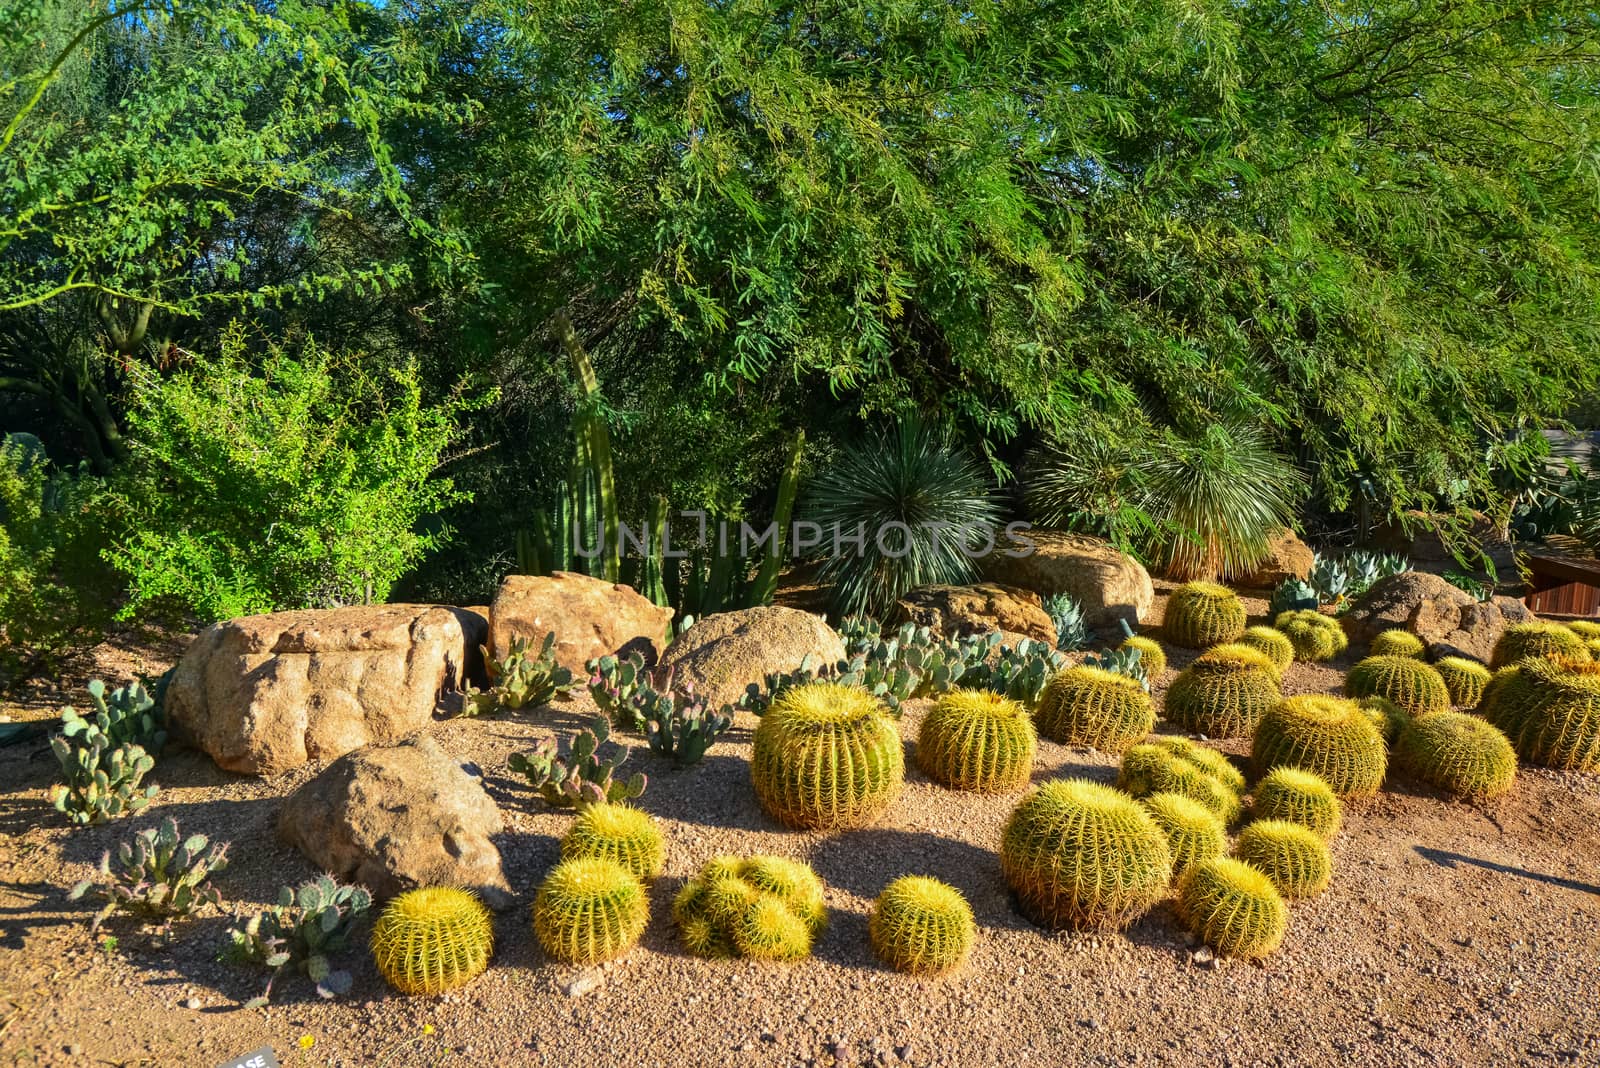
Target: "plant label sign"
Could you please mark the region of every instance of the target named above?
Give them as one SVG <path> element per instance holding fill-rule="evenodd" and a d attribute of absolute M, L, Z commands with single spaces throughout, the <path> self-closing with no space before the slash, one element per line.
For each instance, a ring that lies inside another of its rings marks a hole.
<path fill-rule="evenodd" d="M 281 1068 L 270 1046 L 264 1046 L 256 1050 L 242 1055 L 223 1063 L 219 1068 Z"/>

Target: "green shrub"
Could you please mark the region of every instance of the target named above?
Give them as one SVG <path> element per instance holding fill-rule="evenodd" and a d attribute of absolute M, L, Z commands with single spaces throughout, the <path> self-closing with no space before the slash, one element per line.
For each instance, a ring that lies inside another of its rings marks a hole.
<path fill-rule="evenodd" d="M 1504 793 L 1513 785 L 1517 767 L 1516 755 L 1509 740 L 1498 728 L 1475 716 L 1453 712 L 1445 712 L 1417 719 L 1407 724 L 1400 732 L 1394 752 L 1396 764 L 1422 781 L 1454 795 L 1476 799 L 1488 799 Z"/>
<path fill-rule="evenodd" d="M 1237 839 L 1234 856 L 1264 873 L 1283 897 L 1291 900 L 1315 896 L 1327 888 L 1331 879 L 1332 857 L 1325 838 L 1311 829 L 1293 821 L 1259 820 L 1245 827 Z"/>
<path fill-rule="evenodd" d="M 1454 707 L 1470 710 L 1477 708 L 1492 677 L 1492 672 L 1477 661 L 1459 657 L 1444 657 L 1433 665 L 1443 679 Z"/>
<path fill-rule="evenodd" d="M 1252 745 L 1252 759 L 1262 774 L 1280 767 L 1295 767 L 1312 772 L 1326 781 L 1340 797 L 1362 797 L 1374 795 L 1382 785 L 1388 756 L 1382 736 L 1355 701 L 1319 695 L 1304 695 L 1285 699 L 1268 712 L 1259 725 Z"/>
<path fill-rule="evenodd" d="M 1066 669 L 1051 677 L 1041 697 L 1035 718 L 1039 733 L 1061 744 L 1092 748 L 1111 753 L 1121 752 L 1147 734 L 1154 726 L 1155 710 L 1150 696 L 1137 679 L 1096 667 L 1080 666 Z"/>
<path fill-rule="evenodd" d="M 1189 867 L 1179 884 L 1176 910 L 1193 933 L 1222 955 L 1248 959 L 1264 957 L 1278 948 L 1287 929 L 1288 908 L 1267 875 L 1243 861 L 1220 856 Z"/>
<path fill-rule="evenodd" d="M 1276 669 L 1266 654 L 1243 644 L 1230 643 L 1213 647 L 1196 659 L 1173 682 L 1166 693 L 1163 714 L 1166 719 L 1189 731 L 1215 738 L 1249 737 L 1262 717 L 1280 698 Z"/>
<path fill-rule="evenodd" d="M 1478 711 L 1506 735 L 1521 760 L 1544 767 L 1585 772 L 1600 770 L 1600 662 L 1554 661 L 1535 656 L 1495 675 Z"/>
<path fill-rule="evenodd" d="M 972 910 L 960 892 L 939 880 L 918 876 L 905 876 L 889 884 L 875 902 L 868 922 L 869 939 L 878 956 L 896 970 L 923 976 L 944 974 L 959 968 L 969 954 L 977 933 Z"/>
<path fill-rule="evenodd" d="M 1347 674 L 1344 686 L 1347 695 L 1353 697 L 1383 697 L 1411 716 L 1420 716 L 1451 709 L 1451 701 L 1448 689 L 1441 675 L 1428 664 L 1405 655 L 1374 655 L 1360 661 Z"/>
<path fill-rule="evenodd" d="M 1179 646 L 1200 649 L 1235 641 L 1242 636 L 1246 628 L 1246 613 L 1242 601 L 1231 589 L 1211 582 L 1191 582 L 1174 590 L 1168 600 L 1162 631 L 1169 641 Z"/>
<path fill-rule="evenodd" d="M 632 871 L 610 860 L 596 857 L 564 860 L 551 871 L 538 890 L 532 911 L 534 932 L 549 956 L 561 962 L 589 965 L 612 959 L 632 948 L 642 934 L 649 919 L 649 902 L 642 882 Z"/>
<path fill-rule="evenodd" d="M 486 969 L 493 950 L 493 925 L 489 911 L 471 891 L 449 887 L 429 887 L 406 891 L 389 902 L 373 926 L 370 946 L 378 972 L 401 993 L 435 995 L 462 987 Z"/>
<path fill-rule="evenodd" d="M 1512 665 L 1523 659 L 1532 658 L 1587 660 L 1591 658 L 1582 638 L 1563 625 L 1544 621 L 1508 624 L 1497 641 L 1491 656 L 1490 667 L 1497 669 Z"/>
<path fill-rule="evenodd" d="M 1316 611 L 1300 610 L 1281 614 L 1274 620 L 1274 627 L 1288 637 L 1293 645 L 1296 659 L 1305 662 L 1320 662 L 1330 660 L 1348 648 L 1348 637 L 1338 620 Z"/>
<path fill-rule="evenodd" d="M 1337 833 L 1342 821 L 1342 804 L 1331 786 L 1315 773 L 1292 767 L 1279 767 L 1266 774 L 1256 786 L 1252 802 L 1252 811 L 1257 819 L 1293 822 L 1306 827 L 1325 838 L 1330 838 Z"/>
<path fill-rule="evenodd" d="M 799 828 L 845 828 L 865 825 L 881 814 L 899 793 L 904 769 L 902 743 L 896 727 L 877 700 L 859 687 L 820 682 L 788 688 L 775 700 L 755 731 L 751 761 L 752 782 L 762 807 L 780 822 Z"/>
<path fill-rule="evenodd" d="M 918 766 L 933 780 L 952 789 L 986 792 L 1006 792 L 1022 788 L 1029 782 L 1037 748 L 1034 726 L 1025 708 L 1019 703 L 986 691 L 956 690 L 941 697 L 922 721 L 916 752 Z"/>

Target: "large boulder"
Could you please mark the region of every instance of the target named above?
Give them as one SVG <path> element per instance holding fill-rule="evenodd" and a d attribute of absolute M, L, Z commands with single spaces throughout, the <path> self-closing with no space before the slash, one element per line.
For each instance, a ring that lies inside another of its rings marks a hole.
<path fill-rule="evenodd" d="M 165 694 L 165 706 L 176 736 L 210 755 L 223 769 L 250 774 L 274 775 L 312 760 L 329 760 L 366 745 L 394 743 L 428 724 L 442 693 L 456 689 L 473 674 L 484 632 L 481 617 L 452 607 L 394 604 L 265 614 L 216 623 L 201 632 L 181 657 Z"/>
<path fill-rule="evenodd" d="M 605 655 L 640 652 L 652 665 L 666 645 L 673 609 L 656 605 L 630 587 L 575 573 L 558 571 L 546 576 L 509 575 L 503 580 L 489 609 L 489 652 L 494 660 L 504 659 L 515 639 L 528 639 L 536 649 L 551 632 L 556 638 L 553 652 L 558 663 L 581 675 L 588 660 Z"/>
<path fill-rule="evenodd" d="M 738 700 L 751 682 L 760 683 L 767 674 L 795 670 L 808 655 L 815 666 L 832 665 L 847 655 L 842 640 L 821 617 L 789 607 L 767 606 L 710 615 L 698 620 L 665 651 L 660 666 L 673 672 L 675 681 L 688 681 L 713 707 Z"/>
<path fill-rule="evenodd" d="M 477 780 L 426 735 L 393 746 L 364 748 L 343 756 L 288 797 L 279 814 L 278 835 L 321 868 L 341 878 L 358 882 L 381 898 L 424 886 L 461 886 L 477 890 L 491 906 L 501 908 L 510 903 L 510 890 L 493 836 L 503 831 L 502 814 Z"/>
<path fill-rule="evenodd" d="M 1120 619 L 1134 626 L 1150 611 L 1155 599 L 1153 583 L 1144 566 L 1103 539 L 1056 530 L 1030 529 L 1019 534 L 1034 546 L 1026 556 L 1012 556 L 1004 552 L 993 552 L 982 561 L 986 577 L 994 581 L 1048 595 L 1064 592 L 1081 604 L 1087 627 L 1110 634 L 1114 632 Z"/>
<path fill-rule="evenodd" d="M 1365 592 L 1342 618 L 1347 633 L 1353 643 L 1367 643 L 1384 629 L 1406 629 L 1426 641 L 1433 657 L 1464 656 L 1486 662 L 1506 625 L 1533 618 L 1528 609 L 1515 599 L 1500 596 L 1482 603 L 1435 574 L 1411 571 L 1381 579 Z"/>
<path fill-rule="evenodd" d="M 1238 585 L 1244 588 L 1271 589 L 1290 578 L 1305 580 L 1310 574 L 1314 565 L 1314 555 L 1312 550 L 1294 531 L 1281 527 L 1269 540 L 1267 555 L 1254 572 L 1238 581 Z"/>
<path fill-rule="evenodd" d="M 996 583 L 984 583 L 970 586 L 922 586 L 911 591 L 898 601 L 890 621 L 895 624 L 909 622 L 928 627 L 942 637 L 956 637 L 1000 631 L 1012 639 L 1020 637 L 1048 643 L 1053 647 L 1057 638 L 1054 623 L 1044 610 L 1039 593 Z"/>

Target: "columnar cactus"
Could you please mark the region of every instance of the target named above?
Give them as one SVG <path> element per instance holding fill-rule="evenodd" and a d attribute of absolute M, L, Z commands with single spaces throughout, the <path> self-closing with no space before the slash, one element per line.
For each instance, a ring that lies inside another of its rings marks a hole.
<path fill-rule="evenodd" d="M 672 912 L 685 948 L 695 955 L 712 959 L 739 955 L 768 960 L 797 960 L 809 955 L 813 941 L 826 925 L 823 884 L 806 865 L 779 857 L 762 856 L 745 859 L 719 855 L 706 863 L 697 877 L 684 885 L 673 902 Z"/>
<path fill-rule="evenodd" d="M 934 878 L 907 875 L 891 883 L 876 900 L 868 922 L 869 939 L 878 956 L 894 969 L 916 975 L 939 975 L 955 970 L 965 961 L 973 946 L 976 930 L 972 909 L 958 890 Z"/>
<path fill-rule="evenodd" d="M 1271 626 L 1258 625 L 1247 628 L 1237 644 L 1254 648 L 1266 655 L 1276 668 L 1280 676 L 1295 658 L 1295 646 L 1284 633 Z"/>
<path fill-rule="evenodd" d="M 798 828 L 837 828 L 863 826 L 877 817 L 898 795 L 905 770 L 902 746 L 896 727 L 877 700 L 861 689 L 832 683 L 818 682 L 789 688 L 774 701 L 755 732 L 751 768 L 753 785 L 760 804 L 778 821 Z"/>
<path fill-rule="evenodd" d="M 1357 699 L 1357 705 L 1378 730 L 1386 744 L 1392 744 L 1402 727 L 1413 719 L 1412 715 L 1385 697 L 1370 696 Z"/>
<path fill-rule="evenodd" d="M 1149 694 L 1137 679 L 1097 667 L 1079 666 L 1060 671 L 1047 682 L 1036 712 L 1036 723 L 1040 734 L 1061 744 L 1093 748 L 1112 753 L 1122 752 L 1147 734 L 1155 724 L 1155 708 Z"/>
<path fill-rule="evenodd" d="M 593 964 L 619 957 L 636 943 L 648 923 L 649 903 L 643 884 L 635 874 L 613 861 L 595 858 L 564 860 L 551 871 L 537 893 L 532 912 L 534 932 L 549 955 L 559 961 L 577 964 Z"/>
<path fill-rule="evenodd" d="M 468 890 L 449 887 L 430 887 L 407 891 L 392 899 L 372 928 L 371 947 L 378 972 L 396 989 L 407 994 L 438 994 L 461 987 L 486 970 L 493 947 L 493 927 L 488 909 Z"/>
<path fill-rule="evenodd" d="M 1163 714 L 1166 719 L 1186 730 L 1216 738 L 1249 737 L 1267 710 L 1279 700 L 1278 671 L 1266 653 L 1235 642 L 1214 647 L 1201 655 L 1173 681 L 1166 694 Z"/>
<path fill-rule="evenodd" d="M 1304 695 L 1285 699 L 1266 714 L 1258 728 L 1252 747 L 1252 759 L 1261 773 L 1284 766 L 1301 768 L 1321 776 L 1342 797 L 1363 797 L 1375 794 L 1383 781 L 1387 759 L 1385 743 L 1379 731 L 1354 701 L 1319 695 Z"/>
<path fill-rule="evenodd" d="M 952 789 L 986 792 L 1005 792 L 1020 789 L 1029 782 L 1037 747 L 1033 721 L 1021 703 L 988 691 L 956 689 L 940 698 L 921 724 L 916 754 L 919 767 L 933 780 Z"/>
<path fill-rule="evenodd" d="M 1498 728 L 1475 716 L 1452 712 L 1423 717 L 1406 725 L 1399 735 L 1394 754 L 1397 765 L 1422 781 L 1454 795 L 1476 799 L 1488 799 L 1504 793 L 1513 786 L 1517 765 L 1516 755 L 1509 740 Z"/>
<path fill-rule="evenodd" d="M 1417 659 L 1399 655 L 1374 655 L 1362 660 L 1351 669 L 1345 680 L 1345 693 L 1352 697 L 1381 697 L 1387 699 L 1412 716 L 1421 716 L 1450 709 L 1451 701 L 1448 689 L 1441 675 L 1431 666 Z"/>
<path fill-rule="evenodd" d="M 1513 669 L 1497 673 L 1486 693 L 1479 712 L 1491 723 L 1504 732 L 1519 756 L 1528 763 L 1561 770 L 1600 771 L 1600 663 L 1563 661 L 1534 658 L 1519 662 Z"/>
<path fill-rule="evenodd" d="M 1320 662 L 1332 659 L 1348 648 L 1348 637 L 1338 620 L 1314 610 L 1296 610 L 1282 613 L 1274 620 L 1274 627 L 1288 637 L 1294 647 L 1295 659 L 1304 662 Z"/>
<path fill-rule="evenodd" d="M 1331 879 L 1332 859 L 1326 840 L 1309 828 L 1292 821 L 1262 820 L 1250 824 L 1241 831 L 1234 852 L 1236 858 L 1250 864 L 1265 874 L 1283 897 L 1292 900 L 1315 896 L 1327 888 Z"/>
<path fill-rule="evenodd" d="M 1145 798 L 1157 793 L 1172 793 L 1189 798 L 1207 807 L 1227 826 L 1236 819 L 1242 807 L 1237 790 L 1221 778 L 1218 773 L 1189 756 L 1155 744 L 1140 744 L 1129 749 L 1124 756 L 1116 786 L 1136 798 Z"/>
<path fill-rule="evenodd" d="M 1252 811 L 1258 820 L 1286 821 L 1303 825 L 1326 839 L 1337 833 L 1342 821 L 1342 805 L 1337 795 L 1324 779 L 1312 772 L 1290 767 L 1279 767 L 1267 774 L 1257 785 L 1253 796 Z"/>
<path fill-rule="evenodd" d="M 1055 780 L 1031 792 L 1015 809 L 1002 835 L 1001 869 L 1023 913 L 1035 922 L 1050 928 L 1122 928 L 1153 905 L 1164 894 L 1172 874 L 1172 856 L 1164 834 L 1142 805 L 1123 792 L 1084 780 Z"/>
<path fill-rule="evenodd" d="M 1266 875 L 1245 862 L 1220 856 L 1189 867 L 1178 887 L 1177 911 L 1194 934 L 1223 955 L 1248 959 L 1266 956 L 1278 948 L 1287 930 L 1288 910 L 1280 894 Z"/>
<path fill-rule="evenodd" d="M 1537 621 L 1507 625 L 1497 642 L 1491 655 L 1490 667 L 1496 669 L 1509 666 L 1528 658 L 1583 660 L 1592 659 L 1583 639 L 1566 626 L 1557 623 Z"/>
<path fill-rule="evenodd" d="M 660 874 L 664 861 L 663 837 L 654 820 L 646 813 L 623 804 L 600 803 L 582 810 L 561 842 L 562 860 L 601 859 L 617 863 L 641 880 L 652 880 Z"/>
<path fill-rule="evenodd" d="M 1420 659 L 1425 655 L 1426 646 L 1422 639 L 1409 631 L 1401 629 L 1390 629 L 1381 632 L 1373 638 L 1369 645 L 1369 656 L 1396 656 Z"/>
<path fill-rule="evenodd" d="M 1222 819 L 1204 804 L 1177 793 L 1158 792 L 1145 797 L 1141 801 L 1167 839 L 1172 856 L 1175 879 L 1190 865 L 1224 854 L 1227 847 L 1227 831 Z"/>
<path fill-rule="evenodd" d="M 1140 653 L 1140 661 L 1144 668 L 1147 678 L 1153 681 L 1159 680 L 1168 666 L 1168 659 L 1164 649 L 1156 639 L 1142 635 L 1129 635 L 1121 644 L 1121 649 L 1137 649 Z"/>
<path fill-rule="evenodd" d="M 1432 665 L 1444 681 L 1452 703 L 1457 708 L 1468 710 L 1477 708 L 1492 677 L 1488 669 L 1476 661 L 1461 657 L 1444 657 Z"/>
<path fill-rule="evenodd" d="M 1207 582 L 1191 582 L 1174 590 L 1168 600 L 1164 622 L 1164 632 L 1168 640 L 1179 646 L 1200 649 L 1238 640 L 1246 628 L 1246 611 L 1242 602 L 1233 591 L 1219 584 Z"/>

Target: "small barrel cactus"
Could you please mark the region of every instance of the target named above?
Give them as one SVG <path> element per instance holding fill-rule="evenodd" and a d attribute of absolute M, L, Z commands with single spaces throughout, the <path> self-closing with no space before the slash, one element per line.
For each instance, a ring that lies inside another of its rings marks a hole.
<path fill-rule="evenodd" d="M 1259 820 L 1245 827 L 1238 837 L 1234 853 L 1236 858 L 1250 864 L 1265 874 L 1283 897 L 1291 900 L 1312 897 L 1326 889 L 1331 879 L 1332 860 L 1327 841 L 1313 830 L 1296 822 L 1277 820 Z"/>
<path fill-rule="evenodd" d="M 1268 712 L 1257 729 L 1252 748 L 1252 758 L 1259 771 L 1264 773 L 1283 766 L 1303 768 L 1322 777 L 1341 797 L 1363 797 L 1375 795 L 1383 781 L 1387 760 L 1386 747 L 1380 732 L 1354 701 L 1319 695 L 1303 695 L 1285 699 Z"/>
<path fill-rule="evenodd" d="M 1588 620 L 1574 620 L 1565 624 L 1569 630 L 1586 641 L 1600 640 L 1600 621 Z"/>
<path fill-rule="evenodd" d="M 786 689 L 772 704 L 755 732 L 751 762 L 752 781 L 761 806 L 781 823 L 800 828 L 838 828 L 863 826 L 878 816 L 896 797 L 903 781 L 904 755 L 898 729 L 877 700 L 861 688 L 818 681 Z"/>
<path fill-rule="evenodd" d="M 438 994 L 464 986 L 486 969 L 493 949 L 493 928 L 489 911 L 470 890 L 450 887 L 429 887 L 408 891 L 393 898 L 372 927 L 371 946 L 376 968 L 395 989 L 408 994 Z"/>
<path fill-rule="evenodd" d="M 921 723 L 916 754 L 918 765 L 933 780 L 952 789 L 986 792 L 1007 792 L 1023 788 L 1029 782 L 1037 748 L 1034 725 L 1023 704 L 991 692 L 978 690 L 955 690 L 942 696 Z"/>
<path fill-rule="evenodd" d="M 1555 769 L 1590 772 L 1600 770 L 1600 663 L 1563 661 L 1534 658 L 1519 662 L 1514 668 L 1496 674 L 1478 711 L 1507 736 L 1519 756 L 1526 762 Z"/>
<path fill-rule="evenodd" d="M 1289 638 L 1294 648 L 1295 659 L 1304 662 L 1321 662 L 1333 659 L 1348 647 L 1348 637 L 1338 620 L 1314 610 L 1297 610 L 1282 613 L 1274 620 L 1274 627 Z"/>
<path fill-rule="evenodd" d="M 1236 819 L 1242 807 L 1237 789 L 1223 779 L 1219 773 L 1188 754 L 1180 753 L 1158 744 L 1148 743 L 1134 746 L 1124 755 L 1116 786 L 1136 798 L 1145 798 L 1157 793 L 1174 793 L 1198 802 L 1211 810 L 1226 826 Z"/>
<path fill-rule="evenodd" d="M 869 941 L 880 958 L 897 970 L 916 975 L 939 975 L 955 970 L 966 960 L 974 944 L 976 927 L 972 909 L 960 892 L 935 878 L 907 875 L 889 884 L 876 901 L 869 919 Z"/>
<path fill-rule="evenodd" d="M 601 803 L 582 810 L 561 842 L 562 860 L 603 859 L 617 863 L 641 880 L 652 880 L 660 874 L 664 861 L 664 839 L 654 820 L 646 813 L 621 803 Z"/>
<path fill-rule="evenodd" d="M 635 944 L 647 926 L 650 905 L 643 884 L 633 872 L 608 859 L 586 858 L 563 861 L 551 871 L 537 893 L 532 912 L 534 932 L 549 955 L 556 960 L 578 964 L 594 964 L 620 956 Z"/>
<path fill-rule="evenodd" d="M 1204 804 L 1177 793 L 1157 792 L 1142 799 L 1142 803 L 1167 839 L 1173 860 L 1174 876 L 1179 878 L 1190 865 L 1224 854 L 1227 847 L 1227 831 L 1222 819 Z"/>
<path fill-rule="evenodd" d="M 1413 717 L 1451 709 L 1451 701 L 1448 689 L 1442 677 L 1432 666 L 1408 656 L 1392 655 L 1374 655 L 1360 661 L 1348 672 L 1344 687 L 1347 695 L 1356 698 L 1376 696 L 1387 699 Z"/>
<path fill-rule="evenodd" d="M 1420 780 L 1454 795 L 1476 799 L 1488 799 L 1504 793 L 1513 785 L 1517 767 L 1516 755 L 1509 740 L 1499 729 L 1478 717 L 1462 713 L 1450 712 L 1423 717 L 1406 725 L 1399 735 L 1394 754 L 1396 764 Z"/>
<path fill-rule="evenodd" d="M 1271 626 L 1258 625 L 1247 628 L 1237 643 L 1260 651 L 1272 662 L 1281 677 L 1282 673 L 1295 659 L 1295 646 L 1284 633 Z"/>
<path fill-rule="evenodd" d="M 1452 703 L 1456 708 L 1470 710 L 1477 708 L 1492 677 L 1492 673 L 1479 662 L 1462 657 L 1444 657 L 1432 665 L 1444 681 Z"/>
<path fill-rule="evenodd" d="M 1122 752 L 1150 732 L 1155 723 L 1155 708 L 1149 693 L 1137 679 L 1097 667 L 1079 666 L 1064 670 L 1051 677 L 1041 697 L 1035 718 L 1039 733 L 1061 744 L 1093 748 L 1112 753 Z"/>
<path fill-rule="evenodd" d="M 1142 805 L 1118 790 L 1082 779 L 1053 781 L 1031 792 L 1015 809 L 1002 834 L 1001 869 L 1023 913 L 1035 922 L 1050 928 L 1122 928 L 1155 904 L 1164 894 L 1172 876 L 1172 859 L 1165 835 Z"/>
<path fill-rule="evenodd" d="M 1140 660 L 1147 678 L 1152 681 L 1160 680 L 1168 665 L 1168 659 L 1165 650 L 1156 639 L 1142 635 L 1129 635 L 1121 644 L 1120 649 L 1137 649 L 1140 654 Z"/>
<path fill-rule="evenodd" d="M 1278 686 L 1278 670 L 1264 652 L 1238 643 L 1228 643 L 1214 647 L 1201 655 L 1173 681 L 1166 694 L 1163 713 L 1166 719 L 1186 730 L 1216 738 L 1249 737 L 1262 717 L 1281 697 Z"/>
<path fill-rule="evenodd" d="M 745 859 L 719 855 L 706 863 L 697 877 L 685 884 L 673 901 L 672 912 L 686 950 L 705 958 L 740 956 L 771 960 L 795 960 L 809 955 L 812 943 L 826 925 L 823 885 L 810 868 L 801 863 L 772 855 Z"/>
<path fill-rule="evenodd" d="M 1306 827 L 1324 838 L 1329 838 L 1336 834 L 1342 822 L 1342 805 L 1337 795 L 1324 779 L 1312 772 L 1290 767 L 1279 767 L 1267 774 L 1257 785 L 1253 796 L 1252 811 L 1256 818 L 1263 821 L 1287 821 Z"/>
<path fill-rule="evenodd" d="M 1163 629 L 1165 636 L 1174 644 L 1188 648 L 1203 649 L 1219 644 L 1236 641 L 1246 630 L 1247 615 L 1242 601 L 1233 591 L 1224 586 L 1209 582 L 1192 582 L 1173 590 L 1166 607 Z"/>
<path fill-rule="evenodd" d="M 1267 956 L 1279 947 L 1287 929 L 1288 909 L 1280 894 L 1265 873 L 1238 859 L 1220 857 L 1189 867 L 1179 885 L 1176 910 L 1194 934 L 1222 955 L 1249 959 Z"/>
<path fill-rule="evenodd" d="M 1495 669 L 1507 667 L 1527 658 L 1586 660 L 1592 659 L 1583 639 L 1566 626 L 1556 623 L 1538 620 L 1508 625 L 1495 644 L 1489 666 Z"/>
<path fill-rule="evenodd" d="M 1357 705 L 1377 729 L 1387 745 L 1393 743 L 1401 728 L 1414 717 L 1387 698 L 1375 696 L 1370 696 L 1357 699 Z"/>
<path fill-rule="evenodd" d="M 1176 755 L 1197 766 L 1237 794 L 1245 791 L 1246 777 L 1221 751 L 1177 735 L 1160 735 L 1150 738 L 1149 743 Z"/>
<path fill-rule="evenodd" d="M 1407 630 L 1399 629 L 1389 629 L 1381 632 L 1373 638 L 1369 645 L 1369 656 L 1397 656 L 1421 660 L 1425 654 L 1426 645 L 1421 638 Z"/>

